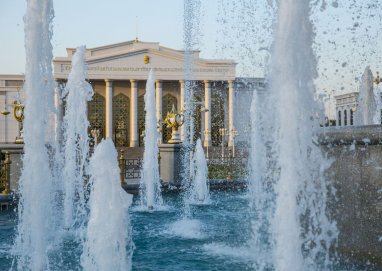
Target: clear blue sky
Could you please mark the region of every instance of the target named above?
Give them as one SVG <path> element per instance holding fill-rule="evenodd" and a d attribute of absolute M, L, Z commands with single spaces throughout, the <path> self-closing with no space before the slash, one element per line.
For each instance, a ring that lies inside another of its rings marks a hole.
<path fill-rule="evenodd" d="M 66 54 L 65 48 L 85 44 L 88 48 L 135 39 L 137 24 L 138 28 L 138 38 L 144 41 L 156 41 L 167 47 L 182 49 L 183 45 L 183 0 L 54 0 L 55 11 L 53 44 L 55 56 L 62 56 Z M 334 8 L 331 4 L 335 0 L 326 0 L 329 5 L 325 10 L 315 9 L 312 17 L 316 24 L 317 38 L 317 52 L 319 56 L 319 88 L 328 90 L 345 91 L 356 90 L 355 78 L 360 76 L 366 65 L 370 65 L 374 73 L 378 68 L 382 73 L 382 0 L 346 0 L 338 1 L 340 7 Z M 253 76 L 263 75 L 263 68 L 251 69 L 265 60 L 267 52 L 257 50 L 269 44 L 267 33 L 263 28 L 263 22 L 266 18 L 264 6 L 267 0 L 201 0 L 200 41 L 202 57 L 209 58 L 220 57 L 233 58 L 240 63 L 244 60 L 257 59 L 252 63 L 247 63 L 244 70 L 251 71 L 245 75 Z M 23 73 L 25 63 L 23 17 L 26 6 L 26 0 L 0 0 L 0 74 Z M 243 3 L 253 3 L 251 9 L 244 8 Z M 226 19 L 217 23 L 217 18 Z"/>

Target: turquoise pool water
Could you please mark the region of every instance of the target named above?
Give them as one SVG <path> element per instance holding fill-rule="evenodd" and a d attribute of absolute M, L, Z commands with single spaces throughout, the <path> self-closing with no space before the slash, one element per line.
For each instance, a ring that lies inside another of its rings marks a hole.
<path fill-rule="evenodd" d="M 207 205 L 190 205 L 190 216 L 184 218 L 181 197 L 177 194 L 167 194 L 163 196 L 167 206 L 164 210 L 152 212 L 143 211 L 137 206 L 138 198 L 135 197 L 134 205 L 130 208 L 130 216 L 133 229 L 133 239 L 135 246 L 133 258 L 133 270 L 146 271 L 169 270 L 169 271 L 186 270 L 200 271 L 205 270 L 225 270 L 229 271 L 242 270 L 253 270 L 251 260 L 253 256 L 248 244 L 250 233 L 250 219 L 248 209 L 248 200 L 244 192 L 234 192 L 214 192 L 211 196 L 211 203 Z M 79 260 L 81 252 L 78 245 L 69 235 L 62 244 L 52 244 L 50 258 L 52 263 L 51 270 L 79 270 Z M 13 264 L 9 254 L 15 229 L 16 219 L 14 212 L 2 212 L 0 216 L 0 270 L 9 270 Z M 335 270 L 378 270 L 368 267 L 357 267 L 341 264 L 343 265 Z"/>

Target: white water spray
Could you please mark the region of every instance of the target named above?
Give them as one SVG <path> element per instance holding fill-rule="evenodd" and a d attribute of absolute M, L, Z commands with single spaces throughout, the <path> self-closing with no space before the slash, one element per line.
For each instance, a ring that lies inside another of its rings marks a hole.
<path fill-rule="evenodd" d="M 132 202 L 132 196 L 126 193 L 122 188 L 119 181 L 120 173 L 117 157 L 117 152 L 111 139 L 108 139 L 101 142 L 96 148 L 90 162 L 91 183 L 92 187 L 89 201 L 90 213 L 83 253 L 81 257 L 81 265 L 85 271 L 104 271 L 113 270 L 118 271 L 131 270 L 131 261 L 133 249 L 128 209 Z"/>
<path fill-rule="evenodd" d="M 184 86 L 181 90 L 181 109 L 184 116 L 184 122 L 181 128 L 182 139 L 183 143 L 182 166 L 182 187 L 185 192 L 183 196 L 184 202 L 184 215 L 189 217 L 190 213 L 188 203 L 190 195 L 191 181 L 193 171 L 192 166 L 193 137 L 194 135 L 194 112 L 195 110 L 193 92 L 194 84 L 193 79 L 194 51 L 198 45 L 200 33 L 200 10 L 201 4 L 200 0 L 184 0 L 184 22 L 183 26 L 184 30 L 184 76 L 185 79 Z"/>
<path fill-rule="evenodd" d="M 198 139 L 196 145 L 192 163 L 193 163 L 192 169 L 194 170 L 192 186 L 191 191 L 191 200 L 198 203 L 208 203 L 209 199 L 208 171 L 207 163 L 202 145 L 201 141 L 202 140 Z"/>
<path fill-rule="evenodd" d="M 66 113 L 64 119 L 64 163 L 63 173 L 64 191 L 64 228 L 70 228 L 76 224 L 82 224 L 86 215 L 84 195 L 84 178 L 87 167 L 87 162 L 89 151 L 89 141 L 88 132 L 89 122 L 87 118 L 87 102 L 90 101 L 93 95 L 93 90 L 90 84 L 86 81 L 87 75 L 87 68 L 85 60 L 85 56 L 86 50 L 85 46 L 81 46 L 76 49 L 76 53 L 72 57 L 72 69 L 69 75 L 67 84 L 62 95 L 66 98 Z"/>
<path fill-rule="evenodd" d="M 155 86 L 155 77 L 154 72 L 151 68 L 147 81 L 145 99 L 145 109 L 146 113 L 145 120 L 145 135 L 144 139 L 145 145 L 141 175 L 140 192 L 142 201 L 141 203 L 151 209 L 157 206 L 163 205 L 163 201 L 161 195 L 161 188 L 159 172 L 158 157 L 158 151 L 159 151 L 157 143 L 158 139 L 158 134 L 156 117 Z"/>
<path fill-rule="evenodd" d="M 45 139 L 46 138 L 47 124 L 46 118 L 53 110 L 54 106 L 53 97 L 54 89 L 52 67 L 52 47 L 50 42 L 52 35 L 51 29 L 53 16 L 53 0 L 28 0 L 25 18 L 25 41 L 26 59 L 25 82 L 24 88 L 25 92 L 24 149 L 23 166 L 19 189 L 20 197 L 18 212 L 19 223 L 17 229 L 17 234 L 13 250 L 17 258 L 17 269 L 22 270 L 47 270 L 49 265 L 48 254 L 49 239 L 53 236 L 52 228 L 52 218 L 54 214 L 52 208 L 53 193 L 52 182 L 52 177 Z"/>
<path fill-rule="evenodd" d="M 318 121 L 315 116 L 319 109 L 315 100 L 315 89 L 313 80 L 316 75 L 316 63 L 312 48 L 314 34 L 310 20 L 310 2 L 303 0 L 280 0 L 278 10 L 278 21 L 276 25 L 269 79 L 270 84 L 266 107 L 266 114 L 262 119 L 255 119 L 252 124 L 259 123 L 260 127 L 252 127 L 258 135 L 252 135 L 252 145 L 267 160 L 262 162 L 257 158 L 252 156 L 252 174 L 260 174 L 255 178 L 252 190 L 253 196 L 260 195 L 260 199 L 254 199 L 256 213 L 254 228 L 256 252 L 264 248 L 273 254 L 273 259 L 263 264 L 259 262 L 257 268 L 265 270 L 271 265 L 276 270 L 305 270 L 330 269 L 329 249 L 337 235 L 335 224 L 330 222 L 326 215 L 327 183 L 323 176 L 323 172 L 330 163 L 324 159 L 318 146 L 313 144 L 314 128 L 318 126 Z M 265 234 L 265 238 L 258 237 Z"/>
<path fill-rule="evenodd" d="M 366 67 L 361 79 L 359 96 L 359 100 L 357 110 L 355 113 L 355 125 L 366 125 L 379 124 L 378 119 L 380 112 L 377 112 L 377 102 L 374 95 L 374 90 L 373 75 L 370 69 L 370 67 Z"/>

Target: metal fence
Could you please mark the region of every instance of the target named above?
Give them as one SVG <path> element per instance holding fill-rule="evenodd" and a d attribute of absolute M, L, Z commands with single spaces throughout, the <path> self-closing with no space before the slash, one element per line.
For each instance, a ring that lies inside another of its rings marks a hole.
<path fill-rule="evenodd" d="M 6 152 L 5 156 L 5 160 L 0 161 L 0 193 L 5 194 L 9 194 L 10 192 L 10 166 L 11 162 L 10 160 L 10 156 L 9 152 Z"/>
<path fill-rule="evenodd" d="M 0 163 L 0 193 L 5 187 L 5 165 L 3 160 L 1 160 Z"/>
<path fill-rule="evenodd" d="M 126 159 L 125 164 L 125 179 L 137 179 L 141 178 L 141 172 L 143 160 L 142 158 L 137 158 L 139 159 Z"/>
<path fill-rule="evenodd" d="M 246 157 L 220 157 L 216 158 L 208 159 L 207 161 L 208 165 L 238 165 L 243 166 L 247 165 L 248 158 Z"/>

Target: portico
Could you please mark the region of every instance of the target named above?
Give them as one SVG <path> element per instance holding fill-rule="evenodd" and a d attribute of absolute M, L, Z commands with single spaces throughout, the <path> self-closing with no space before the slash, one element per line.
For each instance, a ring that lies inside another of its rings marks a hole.
<path fill-rule="evenodd" d="M 99 129 L 101 137 L 112 138 L 117 146 L 124 147 L 135 147 L 142 146 L 142 140 L 144 133 L 144 97 L 147 77 L 150 69 L 154 69 L 156 80 L 156 111 L 158 123 L 162 121 L 173 105 L 180 113 L 185 109 L 184 96 L 185 82 L 184 77 L 184 52 L 164 47 L 156 43 L 135 40 L 127 42 L 94 48 L 87 49 L 86 60 L 88 65 L 89 81 L 92 85 L 95 92 L 93 99 L 88 105 L 88 113 L 91 129 Z M 231 60 L 207 60 L 199 57 L 199 51 L 193 51 L 193 74 L 192 81 L 194 97 L 192 99 L 204 105 L 206 110 L 196 112 L 196 135 L 201 137 L 205 146 L 219 145 L 219 128 L 225 128 L 229 131 L 228 142 L 229 146 L 233 145 L 234 129 L 235 70 L 236 64 Z M 67 80 L 71 67 L 71 58 L 75 52 L 75 48 L 67 48 L 67 57 L 58 57 L 54 59 L 54 76 L 57 84 L 63 86 Z M 169 138 L 170 131 L 160 123 L 159 128 L 161 135 L 160 141 L 166 143 Z M 183 137 L 185 131 L 181 130 L 181 134 Z M 226 107 L 229 113 L 224 112 Z"/>

